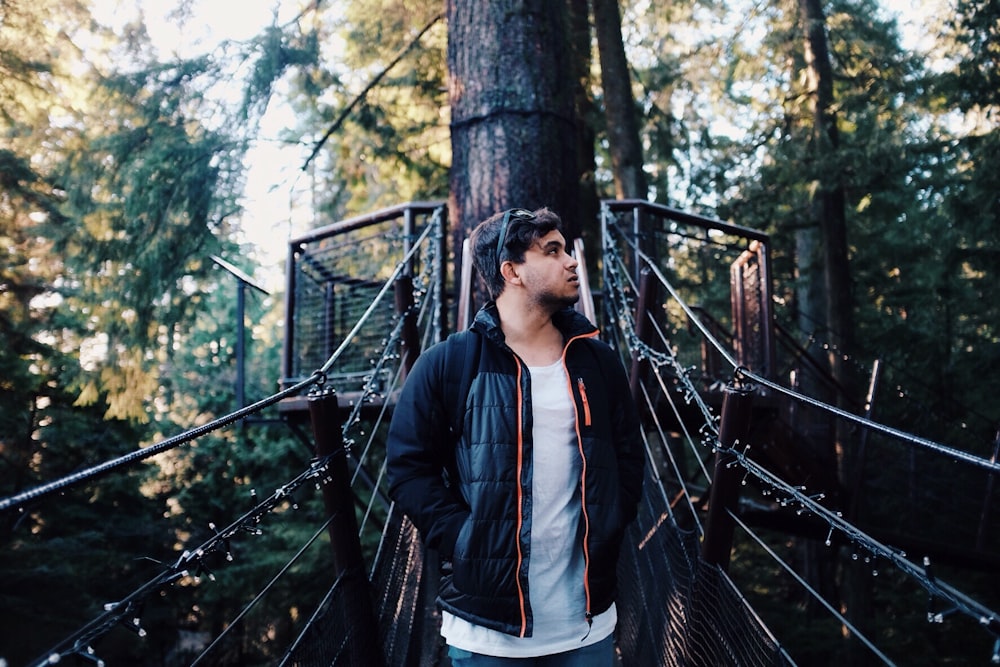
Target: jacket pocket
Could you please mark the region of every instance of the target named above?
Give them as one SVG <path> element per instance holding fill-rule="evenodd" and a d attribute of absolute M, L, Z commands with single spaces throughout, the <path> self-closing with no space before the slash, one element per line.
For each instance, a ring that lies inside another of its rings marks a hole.
<path fill-rule="evenodd" d="M 459 533 L 451 565 L 451 580 L 454 587 L 459 590 L 465 592 L 470 591 L 474 581 L 470 572 L 470 563 L 474 558 L 472 551 L 475 546 L 471 541 L 473 522 L 467 518 Z"/>

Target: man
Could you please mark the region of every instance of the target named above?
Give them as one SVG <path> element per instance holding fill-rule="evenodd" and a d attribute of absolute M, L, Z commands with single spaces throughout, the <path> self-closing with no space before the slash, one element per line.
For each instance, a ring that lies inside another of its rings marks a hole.
<path fill-rule="evenodd" d="M 514 209 L 485 219 L 471 234 L 475 266 L 492 299 L 477 315 L 471 329 L 429 349 L 417 361 L 403 389 L 391 423 L 387 454 L 390 495 L 417 527 L 426 545 L 438 552 L 442 569 L 438 603 L 442 610 L 442 629 L 454 667 L 515 664 L 552 667 L 558 665 L 611 666 L 614 662 L 616 564 L 624 530 L 637 512 L 644 460 L 637 417 L 621 362 L 611 348 L 596 339 L 597 329 L 571 307 L 579 298 L 578 262 L 568 253 L 558 216 L 544 207 L 536 212 Z"/>

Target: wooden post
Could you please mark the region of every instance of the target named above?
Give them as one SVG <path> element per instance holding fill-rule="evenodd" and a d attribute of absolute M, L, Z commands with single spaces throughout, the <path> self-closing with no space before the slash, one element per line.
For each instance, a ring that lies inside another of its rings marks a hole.
<path fill-rule="evenodd" d="M 641 273 L 639 283 L 639 294 L 635 312 L 636 334 L 640 341 L 647 344 L 651 337 L 652 328 L 649 318 L 649 312 L 656 300 L 657 286 L 648 267 L 644 267 Z M 630 392 L 634 402 L 639 403 L 640 399 L 639 392 L 641 384 L 641 378 L 649 362 L 641 358 L 638 350 L 633 350 L 630 374 Z"/>
<path fill-rule="evenodd" d="M 302 250 L 301 246 L 290 245 L 286 262 L 285 304 L 284 309 L 286 321 L 284 326 L 285 332 L 282 350 L 281 377 L 280 386 L 283 389 L 295 383 L 295 379 L 291 374 L 297 370 L 294 365 L 295 353 L 295 314 L 296 302 L 295 296 L 296 284 L 296 255 Z"/>
<path fill-rule="evenodd" d="M 359 532 L 344 445 L 341 433 L 338 402 L 335 392 L 329 391 L 309 397 L 309 408 L 318 458 L 329 456 L 327 472 L 322 489 L 326 510 L 331 520 L 328 528 L 333 556 L 334 587 L 340 589 L 331 599 L 332 610 L 327 611 L 345 623 L 344 644 L 336 656 L 336 664 L 384 666 L 384 655 L 378 641 L 379 632 L 373 596 L 362 553 Z"/>
<path fill-rule="evenodd" d="M 702 553 L 706 562 L 720 566 L 724 571 L 728 571 L 735 524 L 729 512 L 735 512 L 739 497 L 739 490 L 742 473 L 731 450 L 748 441 L 750 426 L 753 389 L 728 385 L 724 392 L 719 437 L 719 447 L 716 454 L 715 467 L 712 480 Z"/>
<path fill-rule="evenodd" d="M 360 544 L 359 533 L 345 452 L 340 430 L 339 410 L 337 397 L 333 390 L 310 396 L 308 403 L 317 457 L 321 458 L 329 455 L 327 483 L 323 484 L 322 492 L 328 516 L 333 517 L 328 530 L 333 551 L 335 572 L 337 577 L 353 568 L 364 568 Z"/>
<path fill-rule="evenodd" d="M 406 378 L 420 353 L 420 340 L 416 322 L 416 315 L 413 311 L 414 300 L 413 295 L 413 281 L 410 276 L 404 275 L 398 278 L 394 285 L 395 308 L 398 315 L 404 319 L 401 333 L 400 346 L 401 381 Z"/>

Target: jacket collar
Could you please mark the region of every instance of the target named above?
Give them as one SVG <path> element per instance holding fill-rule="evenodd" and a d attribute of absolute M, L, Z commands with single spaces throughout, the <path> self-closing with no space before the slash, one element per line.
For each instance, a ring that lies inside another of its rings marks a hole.
<path fill-rule="evenodd" d="M 594 335 L 599 331 L 587 318 L 571 307 L 567 307 L 553 315 L 553 322 L 567 340 L 583 335 Z M 490 301 L 478 311 L 471 328 L 501 346 L 506 346 L 504 334 L 500 326 L 500 321 L 495 302 Z"/>

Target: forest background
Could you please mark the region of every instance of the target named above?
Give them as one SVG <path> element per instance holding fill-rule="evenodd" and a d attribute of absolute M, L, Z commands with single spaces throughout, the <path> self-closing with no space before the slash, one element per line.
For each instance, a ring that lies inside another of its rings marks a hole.
<path fill-rule="evenodd" d="M 0 495 L 17 492 L 221 416 L 235 407 L 235 280 L 209 259 L 221 255 L 271 287 L 283 259 L 272 252 L 292 233 L 409 200 L 448 199 L 451 156 L 444 3 L 427 0 L 362 0 L 301 4 L 275 2 L 273 20 L 240 41 L 197 44 L 204 1 L 178 2 L 170 18 L 189 42 L 172 54 L 155 48 L 143 15 L 123 1 L 114 15 L 83 0 L 0 0 L 0 236 L 5 254 L 0 281 Z M 923 421 L 905 427 L 931 438 L 948 432 L 953 446 L 987 456 L 1000 410 L 1000 279 L 1000 126 L 1000 2 L 957 0 L 923 11 L 905 44 L 892 3 L 840 0 L 823 3 L 821 18 L 829 50 L 829 98 L 818 116 L 801 11 L 808 2 L 621 1 L 618 5 L 640 155 L 638 179 L 625 180 L 608 86 L 596 55 L 587 56 L 584 80 L 594 149 L 589 184 L 595 197 L 635 196 L 754 228 L 773 235 L 779 319 L 809 346 L 835 342 L 843 357 L 865 369 L 875 358 L 907 371 L 907 393 L 920 394 Z M 229 516 L 251 487 L 273 487 L 310 456 L 279 424 L 210 437 L 87 494 L 88 504 L 56 503 L 3 521 L 2 651 L 19 639 L 74 630 L 106 593 L 93 582 L 122 576 L 123 552 L 168 557 L 205 516 Z M 809 305 L 823 281 L 809 279 L 811 248 L 824 245 L 815 226 L 817 193 L 835 190 L 843 213 L 845 282 L 850 337 Z M 279 375 L 282 302 L 278 290 L 249 299 L 250 400 L 273 392 Z M 265 146 L 282 145 L 287 165 L 269 192 L 245 189 Z M 249 242 L 250 202 L 277 202 L 265 247 Z M 268 569 L 286 534 L 265 535 L 253 567 Z M 907 664 L 921 664 L 926 648 L 897 637 Z M 232 609 L 237 593 L 222 589 L 199 604 Z M 200 618 L 163 618 L 161 623 L 197 627 Z M 116 516 L 98 533 L 90 516 Z M 815 131 L 831 119 L 835 133 Z"/>

